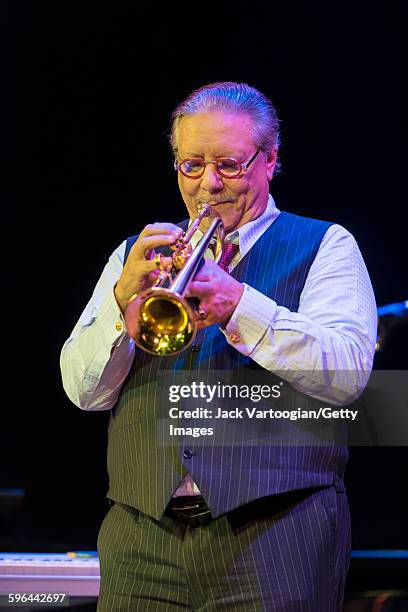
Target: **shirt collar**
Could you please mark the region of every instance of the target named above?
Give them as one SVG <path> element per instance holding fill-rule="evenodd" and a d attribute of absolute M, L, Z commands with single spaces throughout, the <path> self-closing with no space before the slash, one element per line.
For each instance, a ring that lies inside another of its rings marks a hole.
<path fill-rule="evenodd" d="M 273 197 L 269 194 L 267 205 L 262 214 L 254 220 L 248 222 L 238 229 L 226 235 L 225 240 L 239 245 L 240 256 L 244 257 L 255 243 L 276 218 L 280 213 L 275 204 Z"/>
<path fill-rule="evenodd" d="M 225 237 L 225 241 L 239 245 L 239 250 L 240 258 L 244 257 L 255 243 L 281 212 L 276 206 L 273 197 L 269 194 L 267 205 L 262 214 L 254 220 L 246 223 L 240 228 L 229 233 Z M 196 231 L 191 240 L 191 243 L 194 248 L 203 235 L 200 229 Z M 190 219 L 189 226 L 191 223 Z"/>

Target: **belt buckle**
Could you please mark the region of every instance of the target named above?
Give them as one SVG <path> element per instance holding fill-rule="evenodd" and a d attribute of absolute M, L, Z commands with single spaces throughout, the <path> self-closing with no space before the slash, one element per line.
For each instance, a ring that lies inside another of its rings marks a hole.
<path fill-rule="evenodd" d="M 177 505 L 171 506 L 171 513 L 184 522 L 193 526 L 205 525 L 209 523 L 212 518 L 211 512 L 206 503 L 201 499 L 198 501 L 192 500 L 182 500 L 186 503 L 182 505 Z"/>
<path fill-rule="evenodd" d="M 212 519 L 211 513 L 209 509 L 205 510 L 202 512 L 191 514 L 186 513 L 181 510 L 172 508 L 172 512 L 181 520 L 186 523 L 194 527 L 203 525 L 207 525 Z"/>

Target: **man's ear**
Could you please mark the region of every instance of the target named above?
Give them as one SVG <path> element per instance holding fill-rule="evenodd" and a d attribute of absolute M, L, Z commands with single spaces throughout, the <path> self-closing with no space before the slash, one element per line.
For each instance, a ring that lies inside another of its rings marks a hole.
<path fill-rule="evenodd" d="M 266 162 L 267 176 L 269 181 L 271 181 L 273 177 L 278 155 L 278 149 L 277 147 L 271 151 L 267 152 L 266 153 Z"/>

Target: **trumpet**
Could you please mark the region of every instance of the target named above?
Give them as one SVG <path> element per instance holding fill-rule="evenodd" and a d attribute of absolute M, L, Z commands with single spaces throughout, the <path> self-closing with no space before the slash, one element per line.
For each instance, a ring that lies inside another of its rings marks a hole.
<path fill-rule="evenodd" d="M 224 235 L 224 226 L 222 220 L 218 217 L 213 218 L 208 228 L 194 249 L 190 242 L 204 217 L 210 217 L 212 213 L 212 206 L 206 202 L 198 207 L 198 213 L 187 230 L 177 241 L 173 248 L 171 271 L 161 271 L 154 285 L 138 294 L 129 304 L 126 310 L 125 319 L 128 332 L 139 348 L 153 355 L 164 356 L 176 355 L 190 346 L 196 334 L 196 318 L 193 304 L 195 300 L 184 297 L 188 285 L 196 273 L 206 250 L 210 247 L 213 251 L 215 264 L 222 258 Z"/>

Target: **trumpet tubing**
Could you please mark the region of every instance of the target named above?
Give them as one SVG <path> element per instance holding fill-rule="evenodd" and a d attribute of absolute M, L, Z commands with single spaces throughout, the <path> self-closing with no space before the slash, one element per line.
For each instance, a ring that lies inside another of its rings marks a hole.
<path fill-rule="evenodd" d="M 190 241 L 197 230 L 203 218 L 211 215 L 211 208 L 210 204 L 205 204 L 198 210 L 198 214 L 186 232 L 175 244 L 172 259 L 172 269 L 168 274 L 160 275 L 158 284 L 138 294 L 134 300 L 128 305 L 125 315 L 125 319 L 128 332 L 139 348 L 153 355 L 165 356 L 174 355 L 186 349 L 193 341 L 196 331 L 196 320 L 193 307 L 185 295 L 188 284 L 194 276 L 207 249 L 216 235 L 215 252 L 214 256 L 217 264 L 221 258 L 224 235 L 224 227 L 221 219 L 217 217 L 212 220 L 208 229 L 193 250 Z"/>

